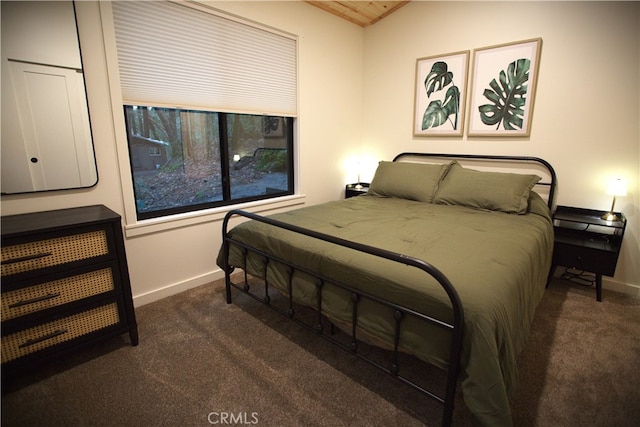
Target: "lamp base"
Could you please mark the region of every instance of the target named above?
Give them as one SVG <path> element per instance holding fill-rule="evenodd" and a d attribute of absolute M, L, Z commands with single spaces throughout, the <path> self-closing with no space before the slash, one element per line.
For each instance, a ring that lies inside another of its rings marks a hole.
<path fill-rule="evenodd" d="M 619 221 L 620 218 L 614 213 L 612 212 L 608 212 L 601 216 L 601 219 L 608 221 Z"/>

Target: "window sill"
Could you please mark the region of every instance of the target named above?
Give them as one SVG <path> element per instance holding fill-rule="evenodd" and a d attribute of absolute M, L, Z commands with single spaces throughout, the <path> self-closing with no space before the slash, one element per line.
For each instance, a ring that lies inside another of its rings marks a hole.
<path fill-rule="evenodd" d="M 195 212 L 180 214 L 159 218 L 144 220 L 134 223 L 125 225 L 125 235 L 127 238 L 140 236 L 148 234 L 168 231 L 173 229 L 195 225 L 207 222 L 217 221 L 221 221 L 228 211 L 235 209 L 242 209 L 254 213 L 290 207 L 306 203 L 306 195 L 291 195 L 277 198 L 228 206 Z"/>

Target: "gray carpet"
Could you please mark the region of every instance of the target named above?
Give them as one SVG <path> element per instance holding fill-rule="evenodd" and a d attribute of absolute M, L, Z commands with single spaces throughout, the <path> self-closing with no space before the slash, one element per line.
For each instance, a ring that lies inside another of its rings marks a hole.
<path fill-rule="evenodd" d="M 246 297 L 237 295 L 232 306 L 224 303 L 223 282 L 214 282 L 136 309 L 140 335 L 140 346 L 130 347 L 127 336 L 111 340 L 44 367 L 2 388 L 2 426 L 204 426 L 214 424 L 254 424 L 266 426 L 381 426 L 440 425 L 440 407 L 399 382 Z M 520 383 L 512 404 L 515 426 L 635 426 L 640 418 L 640 301 L 604 290 L 604 302 L 595 302 L 595 291 L 556 279 L 540 303 L 527 347 L 518 360 Z M 470 415 L 458 395 L 454 419 L 455 425 L 471 425 Z M 410 360 L 426 375 L 434 371 L 423 364 Z"/>

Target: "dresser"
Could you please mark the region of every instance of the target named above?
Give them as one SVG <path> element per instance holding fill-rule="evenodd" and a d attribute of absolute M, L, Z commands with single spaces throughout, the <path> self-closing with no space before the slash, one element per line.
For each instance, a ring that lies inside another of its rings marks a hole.
<path fill-rule="evenodd" d="M 9 216 L 3 216 L 1 220 L 1 281 L 2 375 L 4 380 L 47 360 L 109 337 L 128 334 L 132 345 L 138 345 L 138 337 L 120 216 L 103 205 L 90 206 Z"/>

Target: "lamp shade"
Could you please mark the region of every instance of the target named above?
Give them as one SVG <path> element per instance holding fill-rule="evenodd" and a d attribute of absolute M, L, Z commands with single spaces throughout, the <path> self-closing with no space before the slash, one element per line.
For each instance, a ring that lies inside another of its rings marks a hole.
<path fill-rule="evenodd" d="M 621 178 L 612 178 L 609 182 L 607 189 L 606 194 L 616 196 L 627 196 L 627 184 L 625 179 Z"/>

